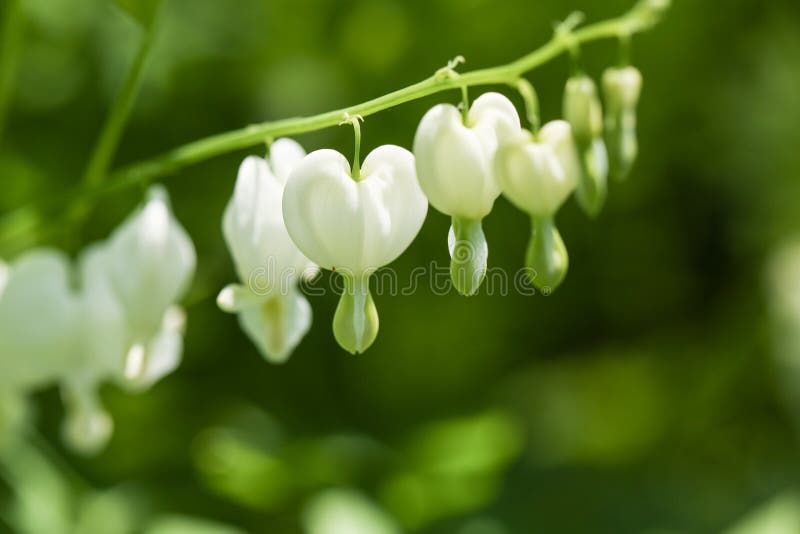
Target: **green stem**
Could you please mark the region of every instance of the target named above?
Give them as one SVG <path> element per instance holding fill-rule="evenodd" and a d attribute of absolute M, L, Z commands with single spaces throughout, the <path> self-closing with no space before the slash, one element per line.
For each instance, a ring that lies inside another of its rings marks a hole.
<path fill-rule="evenodd" d="M 454 77 L 432 76 L 420 82 L 363 103 L 313 116 L 287 119 L 251 125 L 241 129 L 215 135 L 186 144 L 154 158 L 128 166 L 111 175 L 116 188 L 165 175 L 191 164 L 222 154 L 242 149 L 262 142 L 265 137 L 277 137 L 295 135 L 338 125 L 349 116 L 360 115 L 364 117 L 395 106 L 441 92 L 464 87 L 503 84 L 513 84 L 522 75 L 550 61 L 564 52 L 568 46 L 562 36 L 556 36 L 540 48 L 508 64 L 464 73 Z M 650 12 L 636 8 L 623 16 L 587 26 L 571 33 L 571 42 L 577 44 L 608 38 L 617 38 L 623 29 L 630 33 L 644 31 L 657 22 Z"/>
<path fill-rule="evenodd" d="M 461 105 L 462 121 L 465 126 L 469 126 L 469 110 L 470 104 L 469 99 L 468 86 L 465 85 L 461 87 L 462 102 Z"/>
<path fill-rule="evenodd" d="M 526 111 L 526 115 L 531 127 L 531 131 L 534 135 L 537 134 L 540 127 L 540 116 L 538 95 L 532 84 L 526 78 L 521 78 L 516 81 L 515 87 L 518 91 L 523 99 Z"/>
<path fill-rule="evenodd" d="M 156 21 L 146 30 L 134 60 L 119 92 L 116 97 L 93 151 L 89 162 L 83 176 L 83 183 L 87 186 L 95 186 L 99 184 L 106 178 L 109 167 L 119 145 L 120 140 L 142 82 L 147 60 L 151 52 L 158 23 Z"/>
<path fill-rule="evenodd" d="M 109 175 L 104 183 L 105 170 L 119 138 L 118 133 L 113 143 L 108 140 L 103 142 L 105 148 L 97 149 L 102 156 L 92 157 L 101 163 L 90 164 L 83 186 L 68 196 L 87 202 L 114 191 L 137 185 L 174 172 L 184 167 L 219 155 L 257 145 L 266 139 L 300 134 L 338 125 L 349 116 L 358 115 L 365 117 L 386 109 L 438 93 L 463 87 L 505 84 L 514 84 L 521 76 L 563 54 L 568 46 L 562 36 L 556 35 L 540 48 L 508 64 L 452 76 L 434 75 L 420 82 L 368 101 L 345 108 L 308 117 L 292 118 L 258 124 L 197 140 L 171 150 L 159 156 L 130 165 Z M 625 15 L 590 25 L 571 33 L 570 42 L 577 44 L 608 38 L 617 38 L 622 31 L 632 34 L 647 30 L 658 22 L 664 11 L 663 1 L 641 0 Z M 41 201 L 34 205 L 42 211 L 57 210 L 63 199 L 54 198 Z M 120 113 L 114 123 L 120 131 L 127 114 Z M 0 243 L 8 239 L 7 232 L 0 235 Z M 8 221 L 4 217 L 0 222 L 0 231 Z"/>
<path fill-rule="evenodd" d="M 23 39 L 23 20 L 20 0 L 8 0 L 0 29 L 0 141 L 2 141 L 2 136 L 14 85 Z"/>
<path fill-rule="evenodd" d="M 351 169 L 351 177 L 357 182 L 361 180 L 360 165 L 361 133 L 360 121 L 363 119 L 359 116 L 355 116 L 346 121 L 346 122 L 351 124 L 354 130 L 354 150 L 353 163 Z"/>

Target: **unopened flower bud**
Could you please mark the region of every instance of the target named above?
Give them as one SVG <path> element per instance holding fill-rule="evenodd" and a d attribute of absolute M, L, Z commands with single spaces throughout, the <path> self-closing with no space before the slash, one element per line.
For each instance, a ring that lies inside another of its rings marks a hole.
<path fill-rule="evenodd" d="M 605 135 L 608 151 L 611 175 L 620 180 L 627 177 L 633 165 L 638 154 L 638 147 L 636 129 L 637 124 L 636 109 L 641 91 L 642 83 L 642 76 L 637 68 L 630 66 L 622 68 L 608 68 L 603 75 L 603 86 L 606 103 L 605 114 Z"/>

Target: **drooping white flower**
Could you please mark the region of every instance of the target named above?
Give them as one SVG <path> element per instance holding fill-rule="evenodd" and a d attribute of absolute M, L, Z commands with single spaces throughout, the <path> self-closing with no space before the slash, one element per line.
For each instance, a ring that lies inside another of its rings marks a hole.
<path fill-rule="evenodd" d="M 321 267 L 341 273 L 345 287 L 334 320 L 334 332 L 339 344 L 352 353 L 362 352 L 374 341 L 378 327 L 377 313 L 369 291 L 369 278 L 374 271 L 396 259 L 410 244 L 421 228 L 427 212 L 427 201 L 417 181 L 413 155 L 402 147 L 387 145 L 374 149 L 366 158 L 357 176 L 352 176 L 348 160 L 337 151 L 325 149 L 313 152 L 304 158 L 293 171 L 286 186 L 283 199 L 283 213 L 289 235 L 303 253 Z"/>
<path fill-rule="evenodd" d="M 594 81 L 586 75 L 577 75 L 570 78 L 567 82 L 564 95 L 563 110 L 565 120 L 570 123 L 575 144 L 579 154 L 582 171 L 576 194 L 579 203 L 586 213 L 593 216 L 598 214 L 604 203 L 607 195 L 608 157 L 603 137 L 603 112 Z"/>
<path fill-rule="evenodd" d="M 613 177 L 622 180 L 628 176 L 638 154 L 638 144 L 636 130 L 637 123 L 636 112 L 642 86 L 642 77 L 640 71 L 632 66 L 619 68 L 615 67 L 606 69 L 603 75 L 603 85 L 605 100 L 605 118 L 606 142 L 608 147 L 610 170 Z"/>
<path fill-rule="evenodd" d="M 523 131 L 515 139 L 511 139 L 500 147 L 495 158 L 495 175 L 504 195 L 517 207 L 532 216 L 541 217 L 552 217 L 573 191 L 579 179 L 580 169 L 569 124 L 558 119 L 547 124 L 541 130 L 536 139 L 529 131 Z"/>
<path fill-rule="evenodd" d="M 37 249 L 28 252 L 19 258 L 10 266 L 3 269 L 0 296 L 0 388 L 20 391 L 45 385 L 55 380 L 75 364 L 76 333 L 78 329 L 80 313 L 80 303 L 69 282 L 70 268 L 68 259 L 61 253 L 52 249 Z"/>
<path fill-rule="evenodd" d="M 440 104 L 429 110 L 421 120 L 414 139 L 414 152 L 420 185 L 433 207 L 452 218 L 451 277 L 455 286 L 461 294 L 470 295 L 476 292 L 485 275 L 487 264 L 488 250 L 480 221 L 489 214 L 501 191 L 494 176 L 493 161 L 498 144 L 498 130 L 503 129 L 520 130 L 519 116 L 511 101 L 499 93 L 485 93 L 474 101 L 465 120 L 460 111 L 452 105 Z"/>
<path fill-rule="evenodd" d="M 526 255 L 526 265 L 534 285 L 544 291 L 550 291 L 559 285 L 565 276 L 568 265 L 567 252 L 553 219 L 557 211 L 575 188 L 580 178 L 581 170 L 570 127 L 565 121 L 558 120 L 547 123 L 535 137 L 529 132 L 525 131 L 515 136 L 504 138 L 495 158 L 495 173 L 504 194 L 513 204 L 530 215 L 532 223 L 532 230 Z"/>
<path fill-rule="evenodd" d="M 103 406 L 99 396 L 99 389 L 102 383 L 109 380 L 120 381 L 124 379 L 125 356 L 128 349 L 129 335 L 123 308 L 111 284 L 104 244 L 95 244 L 82 253 L 80 260 L 80 272 L 79 315 L 76 327 L 75 364 L 60 377 L 62 396 L 66 412 L 62 430 L 63 439 L 73 450 L 85 454 L 93 454 L 104 448 L 113 433 L 113 420 Z"/>
<path fill-rule="evenodd" d="M 125 372 L 126 383 L 132 388 L 146 388 L 176 367 L 180 360 L 185 317 L 182 310 L 174 304 L 185 294 L 194 272 L 196 260 L 194 247 L 188 235 L 171 212 L 166 191 L 160 186 L 150 188 L 147 201 L 113 233 L 107 244 L 105 261 L 110 282 L 122 308 L 128 333 Z"/>
<path fill-rule="evenodd" d="M 290 172 L 306 154 L 299 144 L 289 139 L 279 139 L 271 145 L 269 160 L 251 156 L 245 159 L 240 166 L 234 191 L 223 218 L 223 233 L 242 284 L 232 284 L 223 289 L 218 298 L 218 304 L 224 311 L 238 313 L 241 327 L 269 361 L 279 363 L 286 360 L 310 327 L 312 314 L 309 303 L 296 287 L 300 279 L 315 272 L 315 265 L 299 251 L 287 232 L 282 211 L 282 199 L 285 185 Z"/>

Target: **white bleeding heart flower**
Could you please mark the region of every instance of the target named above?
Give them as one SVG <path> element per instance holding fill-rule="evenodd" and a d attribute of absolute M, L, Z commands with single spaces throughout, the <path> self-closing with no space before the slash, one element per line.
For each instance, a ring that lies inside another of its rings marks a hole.
<path fill-rule="evenodd" d="M 413 155 L 402 147 L 387 145 L 374 149 L 367 157 L 354 177 L 347 159 L 337 151 L 325 149 L 310 153 L 293 171 L 285 188 L 283 200 L 283 213 L 289 235 L 303 253 L 321 267 L 341 273 L 345 287 L 334 318 L 334 334 L 341 346 L 353 353 L 362 352 L 374 341 L 378 328 L 377 314 L 369 289 L 369 277 L 379 268 L 393 261 L 408 247 L 421 228 L 427 212 L 427 201 L 417 181 Z"/>
<path fill-rule="evenodd" d="M 105 250 L 108 277 L 122 307 L 128 332 L 128 338 L 125 368 L 125 382 L 131 387 L 139 389 L 147 387 L 177 366 L 182 350 L 182 336 L 185 320 L 182 310 L 174 305 L 186 292 L 195 270 L 196 254 L 190 238 L 171 212 L 166 191 L 158 186 L 150 188 L 147 201 L 112 234 Z"/>
<path fill-rule="evenodd" d="M 495 173 L 505 196 L 516 206 L 530 215 L 532 223 L 532 231 L 526 255 L 526 265 L 534 285 L 543 291 L 552 291 L 563 281 L 568 265 L 567 252 L 553 219 L 557 211 L 575 189 L 580 177 L 581 170 L 570 127 L 566 121 L 557 120 L 547 123 L 535 137 L 526 130 L 514 137 L 505 138 L 495 157 Z"/>
<path fill-rule="evenodd" d="M 603 112 L 594 81 L 586 75 L 575 75 L 567 81 L 564 97 L 563 110 L 565 120 L 570 123 L 575 144 L 578 151 L 582 169 L 576 195 L 580 205 L 587 214 L 594 216 L 598 214 L 604 203 L 607 195 L 608 159 L 605 143 L 603 139 Z"/>
<path fill-rule="evenodd" d="M 636 131 L 637 123 L 636 111 L 642 87 L 642 76 L 639 70 L 632 66 L 619 68 L 615 67 L 606 69 L 603 75 L 603 85 L 606 108 L 605 119 L 605 137 L 608 148 L 611 175 L 617 179 L 622 180 L 628 176 L 638 154 L 638 144 Z"/>
<path fill-rule="evenodd" d="M 0 390 L 20 391 L 45 385 L 53 381 L 75 365 L 75 361 L 80 312 L 80 301 L 70 285 L 70 265 L 65 255 L 52 249 L 37 249 L 28 252 L 3 269 L 0 297 Z"/>
<path fill-rule="evenodd" d="M 306 155 L 300 144 L 288 139 L 279 139 L 271 145 L 269 160 L 252 156 L 245 159 L 240 166 L 233 195 L 226 208 L 223 219 L 223 233 L 242 284 L 232 284 L 223 289 L 218 298 L 218 305 L 225 311 L 238 314 L 240 325 L 266 359 L 275 363 L 284 362 L 310 328 L 312 315 L 309 303 L 296 287 L 300 279 L 316 273 L 316 266 L 299 251 L 287 232 L 282 211 L 282 199 L 285 185 L 290 172 Z"/>
<path fill-rule="evenodd" d="M 88 455 L 95 454 L 105 447 L 113 432 L 113 421 L 102 405 L 98 393 L 101 383 L 107 380 L 121 380 L 124 375 L 125 358 L 129 335 L 123 308 L 111 284 L 104 245 L 92 245 L 81 255 L 80 262 L 81 287 L 79 324 L 77 325 L 76 362 L 61 378 L 61 387 L 66 413 L 62 429 L 62 438 L 74 451 Z"/>
<path fill-rule="evenodd" d="M 569 123 L 559 120 L 545 124 L 536 138 L 528 131 L 523 131 L 516 138 L 503 144 L 497 152 L 495 159 L 495 175 L 504 195 L 518 208 L 535 217 L 552 217 L 575 189 L 579 178 L 580 170 Z"/>
<path fill-rule="evenodd" d="M 494 176 L 493 161 L 497 146 L 500 129 L 520 131 L 520 120 L 514 105 L 503 95 L 496 93 L 485 93 L 473 102 L 465 119 L 460 111 L 452 105 L 440 104 L 429 110 L 421 120 L 414 139 L 417 173 L 421 188 L 435 208 L 452 218 L 451 277 L 457 290 L 464 295 L 473 295 L 486 275 L 488 252 L 481 222 L 490 212 L 501 191 Z"/>

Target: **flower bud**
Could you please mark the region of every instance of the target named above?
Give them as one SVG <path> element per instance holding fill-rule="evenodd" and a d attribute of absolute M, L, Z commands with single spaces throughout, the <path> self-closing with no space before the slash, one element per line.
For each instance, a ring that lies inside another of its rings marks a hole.
<path fill-rule="evenodd" d="M 611 175 L 620 180 L 627 177 L 633 165 L 638 154 L 638 147 L 636 131 L 636 110 L 642 86 L 642 78 L 639 70 L 631 66 L 621 68 L 610 68 L 605 71 L 603 77 L 604 94 L 606 102 L 605 125 L 605 135 L 608 151 Z"/>
<path fill-rule="evenodd" d="M 593 80 L 586 75 L 578 75 L 569 79 L 566 85 L 564 100 L 564 118 L 570 123 L 582 170 L 576 194 L 579 203 L 585 212 L 592 216 L 598 214 L 604 204 L 607 193 L 608 157 L 603 139 L 603 120 L 602 109 Z"/>
<path fill-rule="evenodd" d="M 553 219 L 548 217 L 541 218 L 533 217 L 531 235 L 526 254 L 526 266 L 532 284 L 546 295 L 552 292 L 561 284 L 565 277 L 568 269 L 568 253 L 558 230 L 554 224 Z"/>
<path fill-rule="evenodd" d="M 602 108 L 594 81 L 586 75 L 572 76 L 567 82 L 564 97 L 564 119 L 570 123 L 575 140 L 581 144 L 588 144 L 603 133 L 603 123 Z"/>
<path fill-rule="evenodd" d="M 417 173 L 422 190 L 436 209 L 450 216 L 453 222 L 451 233 L 456 233 L 456 246 L 451 247 L 451 271 L 453 284 L 461 294 L 470 295 L 476 292 L 485 275 L 488 250 L 483 232 L 480 228 L 481 220 L 489 214 L 500 191 L 494 175 L 493 162 L 501 131 L 512 136 L 520 131 L 519 117 L 513 104 L 505 97 L 497 93 L 486 93 L 477 98 L 470 107 L 466 122 L 457 108 L 447 104 L 440 104 L 429 110 L 421 120 L 414 139 Z"/>
<path fill-rule="evenodd" d="M 353 353 L 362 352 L 373 342 L 378 327 L 377 318 L 369 293 L 369 278 L 374 271 L 396 259 L 410 244 L 421 228 L 427 212 L 427 201 L 417 181 L 413 154 L 400 147 L 387 145 L 376 148 L 365 158 L 357 181 L 351 177 L 350 165 L 343 155 L 333 150 L 318 150 L 305 157 L 292 171 L 283 195 L 283 213 L 289 235 L 302 253 L 322 267 L 340 273 L 344 280 L 345 290 L 334 320 L 335 337 L 345 349 Z"/>
<path fill-rule="evenodd" d="M 299 251 L 287 232 L 282 211 L 282 199 L 285 184 L 291 171 L 306 155 L 300 144 L 288 139 L 279 139 L 272 144 L 268 160 L 252 156 L 245 159 L 240 166 L 234 191 L 223 218 L 223 233 L 242 284 L 232 284 L 223 289 L 218 298 L 218 305 L 225 311 L 238 314 L 241 327 L 266 359 L 274 363 L 280 363 L 286 360 L 311 326 L 311 307 L 296 287 L 302 276 L 315 268 L 314 264 Z"/>

